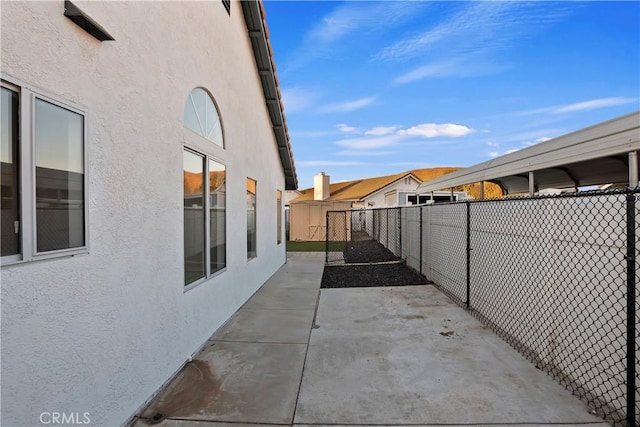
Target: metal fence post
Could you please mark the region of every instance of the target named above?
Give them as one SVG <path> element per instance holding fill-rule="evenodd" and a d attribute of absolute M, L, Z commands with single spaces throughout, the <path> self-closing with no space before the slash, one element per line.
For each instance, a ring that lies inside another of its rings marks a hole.
<path fill-rule="evenodd" d="M 328 264 L 329 258 L 329 211 L 327 211 L 326 214 L 326 218 L 325 239 L 325 264 Z"/>
<path fill-rule="evenodd" d="M 348 232 L 349 228 L 347 221 L 348 221 L 348 216 L 351 217 L 351 211 L 345 211 L 344 214 L 345 214 L 344 227 L 345 235 L 344 233 L 345 239 L 345 245 L 349 246 L 347 244 L 349 240 L 349 236 Z"/>
<path fill-rule="evenodd" d="M 627 374 L 626 378 L 627 386 L 627 394 L 626 423 L 627 427 L 635 427 L 636 393 L 635 387 L 636 373 L 635 340 L 636 338 L 636 305 L 635 301 L 636 291 L 636 260 L 635 203 L 636 195 L 632 193 L 626 195 L 626 218 L 627 240 L 626 244 L 627 248 L 626 260 L 627 280 L 626 298 L 627 346 L 626 344 Z"/>
<path fill-rule="evenodd" d="M 376 217 L 376 212 L 372 210 L 371 212 L 372 220 L 372 237 L 376 240 L 377 240 Z"/>
<path fill-rule="evenodd" d="M 421 205 L 419 208 L 419 271 L 421 275 L 422 273 L 423 249 L 423 222 L 422 224 L 423 218 L 423 208 Z"/>
<path fill-rule="evenodd" d="M 397 217 L 398 225 L 398 230 L 399 234 L 398 238 L 399 254 L 399 258 L 402 258 L 402 208 L 399 207 L 397 211 L 398 213 Z"/>
<path fill-rule="evenodd" d="M 471 256 L 471 252 L 470 241 L 471 243 L 470 234 L 470 203 L 466 201 L 466 265 L 466 301 L 465 303 L 467 311 L 470 307 L 470 278 Z"/>
<path fill-rule="evenodd" d="M 386 215 L 386 236 L 385 247 L 387 247 L 388 249 L 389 243 L 389 209 L 387 208 L 385 209 Z"/>

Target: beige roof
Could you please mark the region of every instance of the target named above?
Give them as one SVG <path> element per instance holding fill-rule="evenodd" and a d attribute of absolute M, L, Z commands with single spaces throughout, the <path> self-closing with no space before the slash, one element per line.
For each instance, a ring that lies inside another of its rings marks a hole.
<path fill-rule="evenodd" d="M 383 176 L 330 184 L 330 197 L 326 200 L 333 201 L 354 201 L 361 200 L 387 186 L 407 176 L 414 176 L 418 181 L 422 182 L 462 169 L 459 167 L 440 167 L 436 168 L 416 169 L 392 175 Z M 291 203 L 301 202 L 314 200 L 314 187 L 301 190 L 302 195 L 292 200 Z"/>

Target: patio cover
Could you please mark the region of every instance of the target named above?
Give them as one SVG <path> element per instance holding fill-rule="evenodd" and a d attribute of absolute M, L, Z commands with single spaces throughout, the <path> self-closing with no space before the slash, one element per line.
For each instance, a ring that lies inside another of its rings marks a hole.
<path fill-rule="evenodd" d="M 532 146 L 423 183 L 418 187 L 417 192 L 421 194 L 472 183 L 486 181 L 498 184 L 505 194 L 523 193 L 552 188 L 574 188 L 593 185 L 610 184 L 621 186 L 637 185 L 638 170 L 637 153 L 640 149 L 640 111 L 639 111 L 556 138 Z M 534 183 L 530 186 L 530 176 Z"/>

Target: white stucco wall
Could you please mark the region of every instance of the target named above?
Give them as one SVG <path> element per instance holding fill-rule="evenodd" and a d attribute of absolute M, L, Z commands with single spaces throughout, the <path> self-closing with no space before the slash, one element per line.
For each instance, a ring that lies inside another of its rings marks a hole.
<path fill-rule="evenodd" d="M 75 3 L 114 36 L 115 41 L 99 42 L 64 16 L 63 1 L 47 2 L 2 2 L 1 21 L 2 42 L 1 73 L 63 101 L 74 103 L 86 111 L 89 197 L 90 254 L 2 267 L 2 425 L 21 426 L 39 425 L 39 415 L 44 411 L 89 413 L 91 425 L 117 425 L 123 422 L 170 377 L 201 344 L 285 262 L 285 246 L 276 244 L 276 190 L 284 190 L 284 178 L 239 2 L 233 2 L 230 17 L 220 2 L 107 2 L 79 1 Z M 182 124 L 185 101 L 191 90 L 199 85 L 213 93 L 223 122 L 226 149 L 190 143 L 227 166 L 227 270 L 193 289 L 183 292 L 183 185 L 182 154 L 185 140 L 195 141 Z M 246 262 L 246 176 L 258 180 L 257 205 L 258 257 Z"/>

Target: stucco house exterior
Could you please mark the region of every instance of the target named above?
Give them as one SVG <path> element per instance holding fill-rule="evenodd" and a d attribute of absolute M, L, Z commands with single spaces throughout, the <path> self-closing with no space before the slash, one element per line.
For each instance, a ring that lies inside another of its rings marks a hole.
<path fill-rule="evenodd" d="M 440 191 L 427 195 L 416 195 L 416 189 L 422 182 L 460 169 L 451 167 L 417 169 L 396 174 L 334 183 L 330 183 L 330 177 L 322 171 L 314 177 L 314 187 L 298 191 L 299 195 L 289 201 L 290 231 L 289 239 L 293 241 L 321 241 L 326 239 L 326 211 L 379 208 L 420 204 L 432 201 L 449 201 L 452 196 L 451 191 Z M 453 200 L 459 200 L 467 198 L 467 193 L 463 191 L 453 191 Z"/>
<path fill-rule="evenodd" d="M 285 261 L 283 193 L 298 186 L 261 1 L 152 2 L 60 1 L 1 3 L 2 149 L 2 361 L 2 426 L 30 426 L 52 423 L 54 413 L 69 423 L 112 426 L 125 423 Z"/>

